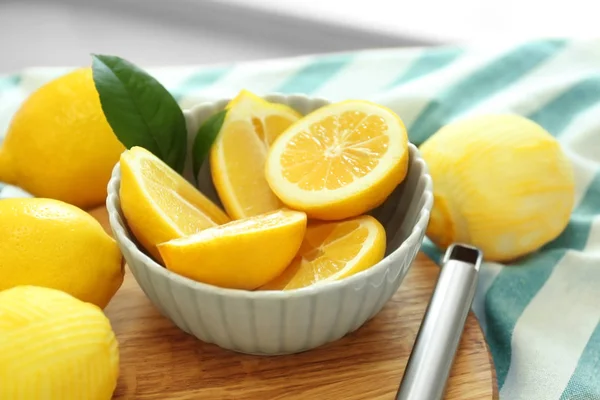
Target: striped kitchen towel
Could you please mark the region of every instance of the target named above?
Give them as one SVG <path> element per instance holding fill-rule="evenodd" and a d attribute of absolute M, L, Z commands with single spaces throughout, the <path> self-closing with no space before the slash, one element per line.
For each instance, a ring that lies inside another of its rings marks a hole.
<path fill-rule="evenodd" d="M 511 112 L 527 116 L 543 126 L 560 140 L 573 163 L 576 173 L 577 206 L 564 233 L 540 251 L 512 264 L 485 263 L 473 308 L 484 330 L 496 367 L 501 400 L 600 399 L 600 40 L 539 40 L 504 45 L 372 50 L 213 66 L 158 68 L 147 69 L 175 95 L 183 109 L 201 101 L 234 96 L 242 87 L 263 95 L 269 92 L 302 93 L 338 100 L 352 97 L 370 99 L 388 106 L 397 112 L 407 124 L 410 140 L 418 145 L 444 124 L 469 115 L 492 112 Z M 70 68 L 39 68 L 0 78 L 0 136 L 5 131 L 12 115 L 24 98 L 42 83 L 63 73 Z M 28 195 L 17 188 L 4 186 L 0 197 Z M 423 246 L 435 259 L 439 254 L 429 241 Z"/>

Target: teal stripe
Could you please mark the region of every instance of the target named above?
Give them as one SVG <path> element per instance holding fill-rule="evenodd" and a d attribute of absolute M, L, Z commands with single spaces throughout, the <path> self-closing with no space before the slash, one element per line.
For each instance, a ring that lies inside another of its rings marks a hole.
<path fill-rule="evenodd" d="M 485 309 L 487 324 L 487 340 L 495 365 L 499 389 L 503 386 L 509 369 L 511 358 L 511 344 L 512 334 L 516 323 L 525 308 L 544 284 L 558 263 L 567 251 L 563 249 L 556 249 L 532 255 L 503 269 L 494 281 L 486 295 L 485 302 Z"/>
<path fill-rule="evenodd" d="M 426 236 L 422 244 L 421 250 L 435 263 L 440 266 L 443 254 L 435 244 Z"/>
<path fill-rule="evenodd" d="M 598 172 L 588 187 L 585 195 L 577 207 L 572 214 L 569 223 L 563 232 L 553 241 L 544 246 L 543 250 L 556 249 L 561 248 L 566 249 L 583 250 L 587 242 L 594 217 L 600 214 L 599 204 L 600 194 L 600 172 Z"/>
<path fill-rule="evenodd" d="M 594 76 L 579 82 L 552 100 L 537 111 L 532 114 L 528 117 L 543 126 L 555 135 L 566 128 L 577 115 L 594 105 L 600 102 L 600 77 Z"/>
<path fill-rule="evenodd" d="M 312 94 L 353 60 L 352 54 L 341 54 L 339 55 L 329 56 L 320 58 L 299 70 L 279 87 L 277 91 L 283 93 L 299 93 Z M 352 81 L 347 83 L 351 85 Z"/>
<path fill-rule="evenodd" d="M 410 140 L 418 145 L 444 125 L 454 116 L 468 110 L 487 98 L 517 82 L 525 75 L 548 60 L 564 47 L 566 42 L 562 40 L 550 40 L 548 41 L 528 43 L 513 50 L 466 77 L 443 92 L 438 98 L 431 102 L 419 115 L 409 131 Z"/>
<path fill-rule="evenodd" d="M 20 75 L 9 75 L 11 76 L 0 77 L 0 92 L 1 92 L 5 90 L 14 88 L 18 86 L 22 79 Z"/>
<path fill-rule="evenodd" d="M 390 84 L 389 88 L 393 88 L 417 79 L 437 71 L 452 63 L 455 60 L 463 53 L 463 49 L 459 48 L 450 47 L 446 48 L 443 48 L 431 50 L 427 50 L 410 65 L 394 82 Z"/>
<path fill-rule="evenodd" d="M 584 249 L 592 224 L 591 215 L 584 213 L 574 213 L 571 217 L 569 223 L 563 232 L 554 240 L 543 247 L 542 250 L 559 249 L 571 249 L 580 251 Z"/>
<path fill-rule="evenodd" d="M 600 399 L 600 323 L 598 323 L 579 360 L 578 364 L 561 397 L 560 400 L 589 399 Z"/>
<path fill-rule="evenodd" d="M 230 71 L 230 68 L 218 68 L 214 69 L 202 70 L 190 76 L 176 88 L 170 92 L 178 102 L 183 97 L 206 88 L 207 87 L 212 85 L 219 80 Z"/>

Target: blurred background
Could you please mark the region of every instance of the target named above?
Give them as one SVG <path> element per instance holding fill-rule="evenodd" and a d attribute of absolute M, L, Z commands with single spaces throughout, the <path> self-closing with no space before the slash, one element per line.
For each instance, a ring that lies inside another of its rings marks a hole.
<path fill-rule="evenodd" d="M 371 0 L 360 2 L 327 0 L 42 0 L 0 0 L 0 75 L 32 66 L 65 66 L 89 64 L 91 52 L 119 55 L 141 65 L 154 66 L 185 64 L 209 64 L 371 48 L 406 46 L 419 46 L 480 41 L 488 42 L 522 40 L 534 37 L 591 37 L 598 33 L 597 13 L 591 12 L 589 0 L 573 0 L 552 3 L 544 0 L 506 0 L 502 1 L 468 0 L 429 0 L 409 1 Z"/>

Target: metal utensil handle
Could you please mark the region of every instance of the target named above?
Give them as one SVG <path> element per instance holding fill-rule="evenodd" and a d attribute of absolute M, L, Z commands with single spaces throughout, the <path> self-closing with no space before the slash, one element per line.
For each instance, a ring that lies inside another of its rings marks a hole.
<path fill-rule="evenodd" d="M 467 316 L 473 301 L 482 257 L 481 251 L 473 247 L 461 244 L 453 244 L 447 250 L 444 257 L 439 278 L 422 322 L 401 383 L 396 396 L 396 400 L 437 400 L 442 398 Z"/>

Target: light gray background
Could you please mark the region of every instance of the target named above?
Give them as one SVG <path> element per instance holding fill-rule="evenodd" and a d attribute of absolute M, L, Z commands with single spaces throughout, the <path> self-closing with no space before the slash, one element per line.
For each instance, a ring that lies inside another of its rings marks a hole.
<path fill-rule="evenodd" d="M 160 65 L 216 63 L 375 47 L 399 46 L 426 43 L 420 40 L 392 34 L 372 32 L 287 16 L 274 15 L 223 1 L 180 0 L 0 0 L 0 74 L 31 66 L 58 66 L 86 64 L 90 62 L 89 54 L 93 52 L 119 55 L 141 65 Z"/>
<path fill-rule="evenodd" d="M 474 0 L 352 0 L 41 0 L 0 0 L 0 74 L 32 66 L 68 66 L 89 64 L 91 52 L 119 55 L 143 66 L 216 63 L 368 48 L 480 41 L 489 42 L 552 36 L 589 37 L 600 34 L 595 3 L 588 0 L 575 0 L 552 2 L 537 0 L 510 0 L 496 1 Z"/>

